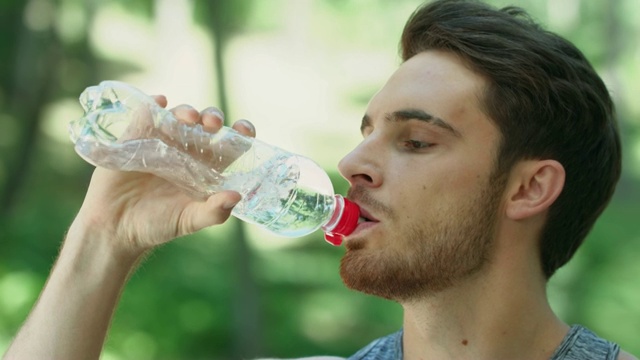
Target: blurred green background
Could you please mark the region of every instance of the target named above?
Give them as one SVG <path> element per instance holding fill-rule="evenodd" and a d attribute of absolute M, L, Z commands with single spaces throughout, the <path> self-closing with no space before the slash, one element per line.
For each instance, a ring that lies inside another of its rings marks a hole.
<path fill-rule="evenodd" d="M 82 201 L 93 168 L 74 153 L 66 131 L 67 122 L 82 115 L 76 98 L 85 87 L 106 79 L 126 80 L 150 94 L 166 94 L 171 107 L 185 102 L 200 108 L 214 104 L 226 109 L 229 119 L 247 118 L 254 121 L 261 139 L 313 158 L 330 171 L 338 192 L 345 193 L 346 184 L 335 171 L 338 160 L 359 142 L 358 126 L 368 100 L 398 65 L 397 43 L 405 21 L 421 0 L 1 0 L 0 13 L 0 354 L 4 351 L 36 299 L 66 231 Z M 104 351 L 103 359 L 235 359 L 261 356 L 294 357 L 323 354 L 348 356 L 371 340 L 400 328 L 401 312 L 398 305 L 347 290 L 342 286 L 337 269 L 343 250 L 326 245 L 320 233 L 300 239 L 281 239 L 234 220 L 219 228 L 206 230 L 158 249 L 134 275 L 123 296 Z M 495 5 L 515 4 L 527 8 L 538 21 L 575 42 L 603 75 L 617 103 L 625 150 L 625 170 L 615 198 L 574 260 L 553 278 L 548 288 L 554 309 L 569 323 L 581 323 L 640 355 L 640 103 L 635 97 L 640 91 L 640 2 L 636 0 L 494 0 Z"/>

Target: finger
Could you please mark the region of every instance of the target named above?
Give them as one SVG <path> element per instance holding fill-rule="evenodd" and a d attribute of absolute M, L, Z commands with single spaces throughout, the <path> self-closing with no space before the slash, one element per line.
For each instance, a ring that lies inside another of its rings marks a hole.
<path fill-rule="evenodd" d="M 188 233 L 196 232 L 206 227 L 224 223 L 229 217 L 233 208 L 241 199 L 241 195 L 234 191 L 223 191 L 208 198 L 206 202 L 196 202 L 191 206 L 184 210 L 188 212 L 183 220 L 190 222 L 183 228 L 187 234 Z"/>
<path fill-rule="evenodd" d="M 183 104 L 176 107 L 171 110 L 171 111 L 177 119 L 186 123 L 194 124 L 200 122 L 200 115 L 198 111 L 191 106 Z"/>
<path fill-rule="evenodd" d="M 151 110 L 147 106 L 142 106 L 137 108 L 133 109 L 133 113 L 132 120 L 118 137 L 118 143 L 122 143 L 126 141 L 137 139 L 145 138 L 154 127 L 153 118 L 151 114 Z M 112 151 L 116 149 L 110 149 L 107 151 Z"/>
<path fill-rule="evenodd" d="M 255 137 L 256 136 L 256 132 L 255 128 L 251 122 L 245 119 L 242 119 L 237 121 L 233 124 L 232 128 L 244 135 L 251 137 Z"/>
<path fill-rule="evenodd" d="M 167 98 L 163 95 L 153 95 L 152 97 L 157 104 L 163 108 L 164 108 L 167 106 L 168 102 Z"/>
<path fill-rule="evenodd" d="M 200 114 L 203 126 L 207 131 L 213 132 L 217 132 L 224 124 L 224 114 L 217 108 L 213 107 L 209 107 L 205 109 Z"/>

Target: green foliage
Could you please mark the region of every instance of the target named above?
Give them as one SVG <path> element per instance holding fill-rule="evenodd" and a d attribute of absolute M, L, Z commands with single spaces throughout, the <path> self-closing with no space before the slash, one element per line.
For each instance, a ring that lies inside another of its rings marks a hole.
<path fill-rule="evenodd" d="M 317 354 L 346 355 L 401 326 L 401 309 L 395 304 L 344 289 L 337 272 L 343 249 L 326 246 L 320 232 L 273 248 L 258 246 L 269 238 L 249 228 L 247 256 L 239 259 L 237 221 L 228 225 L 180 239 L 155 251 L 131 279 L 116 315 L 105 350 L 105 359 L 205 358 L 218 359 L 237 358 L 242 345 L 241 322 L 248 317 L 260 338 L 250 356 L 302 357 Z M 55 258 L 65 232 L 81 204 L 92 169 L 73 154 L 70 144 L 50 134 L 44 121 L 49 108 L 63 100 L 75 99 L 85 86 L 103 79 L 123 77 L 141 72 L 136 58 L 147 55 L 141 51 L 132 57 L 108 58 L 97 52 L 91 23 L 106 7 L 118 4 L 148 25 L 159 2 L 150 0 L 89 2 L 67 0 L 50 2 L 52 19 L 57 19 L 62 6 L 69 2 L 81 7 L 86 24 L 75 41 L 66 40 L 53 25 L 40 29 L 29 28 L 24 22 L 26 1 L 0 1 L 0 187 L 0 329 L 0 354 L 6 347 L 36 299 Z M 615 340 L 632 353 L 640 354 L 640 289 L 637 279 L 640 274 L 640 226 L 638 218 L 640 160 L 631 150 L 637 147 L 640 109 L 634 99 L 640 74 L 637 67 L 638 3 L 633 0 L 617 0 L 618 7 L 609 8 L 614 2 L 575 0 L 579 10 L 571 21 L 555 21 L 547 1 L 521 0 L 514 3 L 534 11 L 534 17 L 574 41 L 606 76 L 617 102 L 625 137 L 627 167 L 617 195 L 576 257 L 552 279 L 548 289 L 555 308 L 566 321 L 583 323 L 602 335 Z M 290 12 L 291 7 L 306 3 L 294 0 L 254 1 L 194 1 L 193 16 L 208 37 L 221 36 L 231 45 L 281 32 L 293 15 L 304 18 L 304 47 L 294 47 L 286 60 L 301 55 L 352 52 L 369 62 L 375 53 L 394 54 L 404 21 L 420 1 L 309 0 L 306 15 Z M 345 95 L 340 106 L 356 107 L 360 113 L 379 82 L 360 76 L 350 88 L 335 91 Z M 336 80 L 351 79 L 340 70 L 342 58 L 335 56 L 322 70 L 332 70 Z M 255 308 L 244 311 L 243 289 L 255 289 Z M 330 143 L 333 138 L 311 130 L 307 135 L 313 144 Z M 329 172 L 338 193 L 346 193 L 347 183 L 334 171 Z M 254 85 L 250 82 L 230 91 L 230 99 Z M 181 49 L 165 49 L 165 56 L 180 54 Z M 240 60 L 231 53 L 225 58 L 231 65 Z M 359 119 L 353 119 L 353 133 L 357 133 Z M 295 40 L 300 33 L 286 35 Z M 306 109 L 305 116 L 318 109 Z M 342 154 L 331 155 L 337 161 Z"/>

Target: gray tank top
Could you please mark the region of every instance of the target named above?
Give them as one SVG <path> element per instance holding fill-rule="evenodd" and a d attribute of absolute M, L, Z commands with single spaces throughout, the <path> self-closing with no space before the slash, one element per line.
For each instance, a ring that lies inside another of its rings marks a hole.
<path fill-rule="evenodd" d="M 589 330 L 579 325 L 573 325 L 550 359 L 551 360 L 616 360 L 620 349 L 618 345 L 603 339 L 599 337 Z M 402 360 L 402 330 L 388 336 L 375 340 L 352 356 L 347 359 L 351 360 Z"/>

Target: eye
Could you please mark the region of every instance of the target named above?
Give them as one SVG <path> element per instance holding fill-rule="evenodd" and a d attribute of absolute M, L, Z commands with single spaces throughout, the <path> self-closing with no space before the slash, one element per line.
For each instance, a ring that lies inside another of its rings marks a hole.
<path fill-rule="evenodd" d="M 403 144 L 406 150 L 412 151 L 424 149 L 429 148 L 435 145 L 435 144 L 423 141 L 415 140 L 405 140 Z"/>

